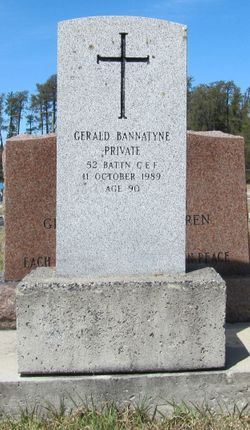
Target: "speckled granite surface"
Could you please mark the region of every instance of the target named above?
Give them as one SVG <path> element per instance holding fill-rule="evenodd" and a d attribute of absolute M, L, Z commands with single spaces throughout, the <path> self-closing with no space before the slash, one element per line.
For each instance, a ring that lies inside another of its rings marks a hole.
<path fill-rule="evenodd" d="M 242 137 L 229 135 L 217 131 L 213 132 L 188 132 L 187 169 L 187 255 L 189 263 L 205 263 L 216 268 L 222 274 L 235 274 L 250 273 L 247 216 L 247 199 L 245 174 L 244 141 Z"/>
<path fill-rule="evenodd" d="M 244 150 L 242 138 L 218 132 L 193 132 L 188 132 L 187 204 L 187 252 L 190 261 L 195 260 L 212 265 L 222 274 L 250 273 L 247 229 L 246 189 L 244 171 Z M 50 256 L 50 264 L 55 265 L 55 176 L 56 156 L 55 152 L 56 140 L 55 134 L 41 137 L 19 136 L 8 141 L 6 148 L 6 190 L 5 194 L 6 216 L 5 278 L 11 280 L 19 280 L 33 268 L 39 265 L 46 265 Z"/>
<path fill-rule="evenodd" d="M 5 147 L 4 159 L 5 181 L 5 248 L 4 271 L 6 280 L 20 280 L 31 270 L 38 266 L 55 266 L 55 230 L 56 182 L 56 135 L 36 136 L 21 135 L 8 140 Z"/>

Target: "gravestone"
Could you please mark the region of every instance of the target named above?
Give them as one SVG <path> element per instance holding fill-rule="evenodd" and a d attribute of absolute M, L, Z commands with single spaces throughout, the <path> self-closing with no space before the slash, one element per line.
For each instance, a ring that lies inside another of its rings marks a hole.
<path fill-rule="evenodd" d="M 189 131 L 187 135 L 187 200 L 186 233 L 187 237 L 186 254 L 188 264 L 206 264 L 214 267 L 222 276 L 250 273 L 248 246 L 247 213 L 246 202 L 244 140 L 240 137 L 218 132 L 195 132 Z M 6 223 L 5 248 L 5 280 L 18 281 L 37 266 L 55 265 L 56 222 L 55 218 L 56 144 L 56 135 L 32 136 L 24 135 L 7 140 L 6 146 L 5 181 L 7 187 L 5 191 Z M 240 296 L 244 297 L 244 287 Z M 27 180 L 27 170 L 24 165 L 28 168 L 29 174 Z M 43 167 L 37 161 L 42 160 Z M 232 164 L 232 153 L 234 158 Z M 241 299 L 242 303 L 247 301 Z"/>
<path fill-rule="evenodd" d="M 187 213 L 186 217 L 187 231 L 187 264 L 203 264 L 214 267 L 218 272 L 224 275 L 235 274 L 250 274 L 248 232 L 248 224 L 244 144 L 244 138 L 216 131 L 206 132 L 193 132 L 188 132 L 187 169 Z"/>
<path fill-rule="evenodd" d="M 57 220 L 57 273 L 64 275 L 116 275 L 158 273 L 180 273 L 185 271 L 185 223 L 186 131 L 186 28 L 181 25 L 162 21 L 129 17 L 99 17 L 61 22 L 59 27 L 58 92 L 58 112 L 57 135 L 58 142 L 57 165 L 57 204 L 59 209 Z"/>
<path fill-rule="evenodd" d="M 5 193 L 5 240 L 4 263 L 4 276 L 7 281 L 21 280 L 25 275 L 35 268 L 43 266 L 55 266 L 55 234 L 56 190 L 56 139 L 55 135 L 38 136 L 20 135 L 7 140 L 5 147 L 4 158 Z"/>
<path fill-rule="evenodd" d="M 18 365 L 20 374 L 138 372 L 216 368 L 225 365 L 225 283 L 215 271 L 209 268 L 185 274 L 186 136 L 186 28 L 181 25 L 153 19 L 129 17 L 97 17 L 62 22 L 59 30 L 57 177 L 57 271 L 48 268 L 37 269 L 22 280 L 18 287 Z"/>
<path fill-rule="evenodd" d="M 250 272 L 250 267 L 247 251 L 248 247 L 246 198 L 244 170 L 245 163 L 244 156 L 244 144 L 242 138 L 218 132 L 193 132 L 189 131 L 187 135 L 187 215 L 186 219 L 187 247 L 186 251 L 189 262 L 193 265 L 204 264 L 207 252 L 207 264 L 213 266 L 225 278 L 227 285 L 227 321 L 248 321 L 250 316 L 249 295 L 249 276 L 240 276 Z M 56 203 L 55 192 L 56 165 L 55 160 L 56 154 L 56 136 L 46 135 L 40 137 L 25 136 L 12 139 L 6 143 L 7 157 L 5 171 L 5 182 L 7 186 L 5 193 L 5 203 L 7 214 L 7 227 L 5 241 L 5 279 L 12 281 L 20 280 L 37 265 L 48 262 L 55 266 L 55 250 L 56 232 L 55 207 Z M 46 199 L 47 211 L 44 215 L 44 206 L 41 202 L 41 190 L 37 192 L 42 184 L 46 184 L 50 192 Z M 27 171 L 22 167 L 28 163 L 31 181 L 26 180 Z M 43 161 L 44 166 L 49 168 L 37 170 L 38 159 Z M 235 160 L 233 166 L 230 159 L 231 148 L 235 151 Z M 42 261 L 39 257 L 43 256 L 43 250 L 46 245 L 47 252 Z M 220 240 L 220 246 L 215 253 L 215 243 Z M 210 161 L 216 150 L 216 163 Z M 217 212 L 220 207 L 219 218 L 210 215 Z M 228 187 L 228 176 L 230 174 L 232 186 Z M 226 261 L 217 263 L 223 254 Z M 32 225 L 32 237 L 27 233 Z M 206 252 L 197 252 L 197 248 Z M 205 207 L 203 199 L 206 194 Z M 38 154 L 31 156 L 37 150 Z M 221 255 L 221 249 L 226 250 Z M 222 200 L 225 204 L 220 206 Z M 30 201 L 32 195 L 32 206 Z M 31 264 L 27 265 L 28 260 Z"/>

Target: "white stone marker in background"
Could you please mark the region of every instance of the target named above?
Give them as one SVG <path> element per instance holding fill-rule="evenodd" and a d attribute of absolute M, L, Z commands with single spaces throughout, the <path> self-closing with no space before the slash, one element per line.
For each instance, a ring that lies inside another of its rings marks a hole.
<path fill-rule="evenodd" d="M 168 273 L 185 272 L 186 134 L 186 26 L 156 19 L 129 17 L 96 17 L 66 21 L 59 24 L 58 94 L 57 229 L 57 273 L 65 275 L 112 275 Z"/>

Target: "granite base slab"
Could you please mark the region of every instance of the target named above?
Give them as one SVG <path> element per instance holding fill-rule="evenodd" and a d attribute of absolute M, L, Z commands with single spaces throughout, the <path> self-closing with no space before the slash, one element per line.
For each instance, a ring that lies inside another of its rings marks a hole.
<path fill-rule="evenodd" d="M 47 374 L 76 373 L 89 374 L 122 372 L 173 371 L 195 369 L 220 368 L 225 366 L 225 283 L 215 270 L 210 268 L 201 269 L 185 274 L 170 276 L 164 275 L 140 277 L 110 278 L 70 278 L 58 276 L 51 268 L 39 268 L 27 276 L 18 284 L 17 295 L 18 371 L 22 374 Z"/>

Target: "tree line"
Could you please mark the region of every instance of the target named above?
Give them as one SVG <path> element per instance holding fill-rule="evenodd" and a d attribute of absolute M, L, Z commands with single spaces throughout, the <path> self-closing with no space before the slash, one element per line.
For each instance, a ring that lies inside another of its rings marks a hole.
<path fill-rule="evenodd" d="M 227 133 L 244 136 L 245 142 L 245 152 L 246 158 L 247 180 L 250 181 L 250 86 L 243 94 L 237 85 L 232 81 L 219 81 L 209 84 L 201 84 L 197 86 L 193 86 L 193 79 L 189 77 L 187 88 L 187 121 L 188 129 L 196 131 L 218 130 Z"/>
<path fill-rule="evenodd" d="M 208 84 L 200 84 L 194 87 L 192 78 L 188 78 L 187 89 L 187 125 L 189 130 L 197 131 L 218 130 L 227 133 L 241 135 L 245 138 L 246 150 L 246 166 L 248 170 L 248 178 L 250 181 L 250 86 L 243 94 L 237 85 L 232 81 L 218 81 Z M 22 128 L 25 120 L 26 133 L 31 134 L 46 134 L 55 131 L 56 127 L 57 95 L 57 79 L 56 75 L 52 75 L 43 83 L 36 85 L 36 94 L 30 94 L 26 91 L 10 92 L 7 94 L 0 94 L 0 146 L 2 151 L 4 143 L 3 133 L 9 138 L 20 133 L 21 123 L 22 120 Z"/>
<path fill-rule="evenodd" d="M 29 134 L 47 134 L 55 131 L 56 125 L 57 95 L 57 79 L 56 75 L 52 75 L 46 82 L 40 84 L 36 84 L 36 94 L 29 94 L 26 90 L 24 91 L 10 92 L 6 94 L 0 94 L 0 147 L 3 149 L 4 140 L 3 133 L 9 138 L 20 133 L 21 125 L 21 121 L 25 119 L 25 132 Z"/>

